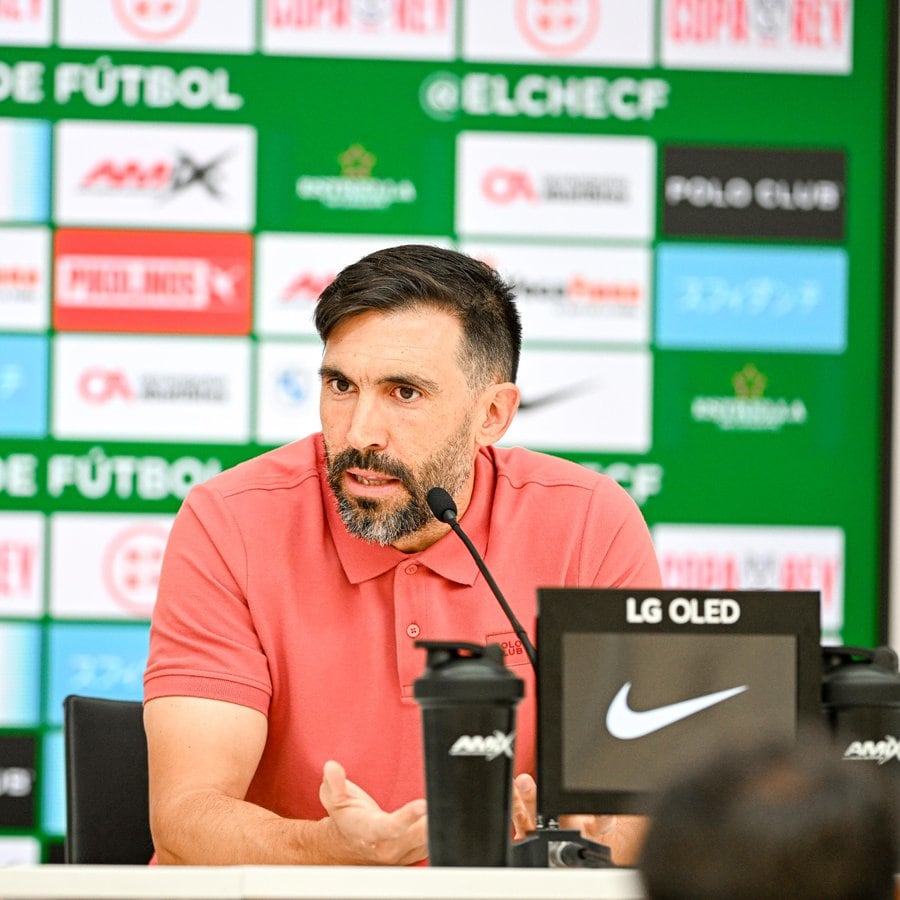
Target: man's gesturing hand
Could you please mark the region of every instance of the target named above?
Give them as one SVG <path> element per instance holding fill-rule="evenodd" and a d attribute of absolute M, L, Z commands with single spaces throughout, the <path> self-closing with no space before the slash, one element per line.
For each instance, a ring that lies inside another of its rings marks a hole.
<path fill-rule="evenodd" d="M 408 865 L 424 859 L 427 854 L 426 804 L 424 800 L 413 800 L 393 812 L 386 812 L 360 787 L 348 779 L 342 766 L 334 761 L 327 761 L 323 768 L 323 779 L 320 789 L 320 799 L 330 818 L 335 855 L 344 862 L 368 865 Z"/>

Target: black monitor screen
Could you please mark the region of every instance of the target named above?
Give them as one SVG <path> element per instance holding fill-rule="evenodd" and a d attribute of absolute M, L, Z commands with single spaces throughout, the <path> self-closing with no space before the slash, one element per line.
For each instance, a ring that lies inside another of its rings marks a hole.
<path fill-rule="evenodd" d="M 801 717 L 818 714 L 821 677 L 817 592 L 751 592 L 715 593 L 573 589 L 548 589 L 539 591 L 539 805 L 544 816 L 570 812 L 645 812 L 655 794 L 690 757 L 715 747 L 768 735 L 792 740 Z"/>

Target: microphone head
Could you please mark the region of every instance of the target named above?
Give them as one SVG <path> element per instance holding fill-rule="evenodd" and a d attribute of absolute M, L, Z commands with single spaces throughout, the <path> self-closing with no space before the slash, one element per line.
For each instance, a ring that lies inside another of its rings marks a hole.
<path fill-rule="evenodd" d="M 427 492 L 426 501 L 433 515 L 440 521 L 448 523 L 455 521 L 457 510 L 456 504 L 450 494 L 444 489 L 440 487 L 434 487 Z"/>

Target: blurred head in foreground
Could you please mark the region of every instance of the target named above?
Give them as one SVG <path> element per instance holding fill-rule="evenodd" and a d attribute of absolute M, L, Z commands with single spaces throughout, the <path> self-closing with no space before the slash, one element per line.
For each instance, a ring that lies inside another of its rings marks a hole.
<path fill-rule="evenodd" d="M 894 897 L 894 872 L 896 860 L 896 828 L 893 795 L 885 778 L 865 764 L 841 762 L 824 742 L 801 741 L 795 746 L 765 744 L 721 754 L 693 770 L 663 794 L 645 840 L 640 865 L 649 900 L 755 900 L 772 897 L 808 900 L 887 900 Z"/>

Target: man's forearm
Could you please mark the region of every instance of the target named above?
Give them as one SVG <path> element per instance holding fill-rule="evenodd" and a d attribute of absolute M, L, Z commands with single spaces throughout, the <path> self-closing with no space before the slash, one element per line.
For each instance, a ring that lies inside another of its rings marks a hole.
<path fill-rule="evenodd" d="M 287 819 L 254 804 L 205 790 L 190 793 L 171 803 L 154 817 L 153 832 L 158 862 L 167 865 L 191 865 L 350 864 L 360 861 L 327 817 L 317 821 Z"/>

